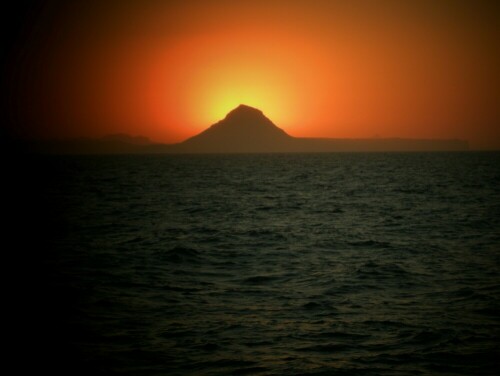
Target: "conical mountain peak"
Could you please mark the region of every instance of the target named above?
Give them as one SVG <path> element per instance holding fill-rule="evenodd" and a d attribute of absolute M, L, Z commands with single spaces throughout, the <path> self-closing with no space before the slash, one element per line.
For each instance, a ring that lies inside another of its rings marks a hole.
<path fill-rule="evenodd" d="M 244 104 L 240 104 L 240 105 L 229 112 L 226 116 L 226 118 L 228 117 L 241 116 L 263 116 L 263 112 L 262 111 L 258 109 Z"/>
<path fill-rule="evenodd" d="M 185 141 L 184 144 L 199 150 L 210 151 L 262 151 L 271 150 L 275 147 L 289 141 L 292 138 L 286 134 L 283 130 L 279 128 L 258 109 L 242 104 L 241 104 L 226 115 L 224 119 L 214 124 L 209 128 L 197 135 Z"/>
<path fill-rule="evenodd" d="M 246 133 L 246 135 L 254 137 L 258 133 L 266 134 L 268 136 L 271 134 L 285 134 L 284 131 L 279 128 L 269 119 L 265 116 L 261 110 L 242 104 L 237 107 L 228 113 L 224 119 L 215 124 L 210 128 L 211 130 L 226 131 L 237 131 Z"/>

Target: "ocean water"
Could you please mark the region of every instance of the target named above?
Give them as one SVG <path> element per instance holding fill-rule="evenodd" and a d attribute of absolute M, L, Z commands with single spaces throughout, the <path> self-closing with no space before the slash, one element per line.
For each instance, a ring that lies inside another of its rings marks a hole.
<path fill-rule="evenodd" d="M 57 342 L 53 356 L 46 357 L 45 364 L 70 362 L 72 370 L 97 375 L 498 375 L 500 364 L 500 153 L 393 153 L 143 156 L 72 156 L 46 157 L 42 164 L 52 173 L 43 195 L 51 208 L 51 247 L 41 260 L 46 272 L 46 336 Z"/>

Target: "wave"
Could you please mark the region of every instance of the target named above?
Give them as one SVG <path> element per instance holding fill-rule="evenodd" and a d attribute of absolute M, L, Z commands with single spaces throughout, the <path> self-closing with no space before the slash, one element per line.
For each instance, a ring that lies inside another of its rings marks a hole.
<path fill-rule="evenodd" d="M 202 261 L 201 252 L 193 248 L 182 246 L 176 246 L 172 248 L 165 251 L 157 251 L 156 256 L 161 260 L 165 262 L 172 263 L 201 263 Z"/>

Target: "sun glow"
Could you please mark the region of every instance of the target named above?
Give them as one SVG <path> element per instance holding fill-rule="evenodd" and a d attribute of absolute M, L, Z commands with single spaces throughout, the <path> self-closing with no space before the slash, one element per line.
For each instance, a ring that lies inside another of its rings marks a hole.
<path fill-rule="evenodd" d="M 244 104 L 261 109 L 271 118 L 280 123 L 287 124 L 293 121 L 293 102 L 297 100 L 286 89 L 284 74 L 280 77 L 274 65 L 267 66 L 256 64 L 252 67 L 248 63 L 241 62 L 233 64 L 222 64 L 210 72 L 206 72 L 204 77 L 200 77 L 203 83 L 199 88 L 200 106 L 200 121 L 212 123 L 223 118 L 231 110 L 240 104 Z"/>
<path fill-rule="evenodd" d="M 175 50 L 170 51 L 172 57 L 181 57 L 187 61 L 196 63 L 174 64 L 180 69 L 169 74 L 168 81 L 171 85 L 174 80 L 179 102 L 190 104 L 182 109 L 182 118 L 189 119 L 189 127 L 200 130 L 224 118 L 227 113 L 239 105 L 244 104 L 260 109 L 279 126 L 285 128 L 292 128 L 301 120 L 297 109 L 307 109 L 310 100 L 304 88 L 311 87 L 322 79 L 318 75 L 321 60 L 312 47 L 305 48 L 306 56 L 297 54 L 300 38 L 281 37 L 277 32 L 267 34 L 274 35 L 272 39 L 253 34 L 236 36 L 215 35 L 181 41 Z M 278 51 L 274 45 L 283 46 Z M 193 113 L 193 108 L 199 109 Z"/>

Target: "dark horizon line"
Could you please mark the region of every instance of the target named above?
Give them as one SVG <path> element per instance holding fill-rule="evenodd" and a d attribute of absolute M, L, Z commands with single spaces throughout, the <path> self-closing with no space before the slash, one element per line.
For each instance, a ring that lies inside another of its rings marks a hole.
<path fill-rule="evenodd" d="M 12 142 L 27 143 L 66 142 L 84 141 L 87 142 L 110 142 L 119 141 L 115 137 L 125 137 L 131 140 L 142 140 L 147 141 L 147 145 L 159 145 L 172 146 L 181 144 L 193 137 L 191 136 L 181 141 L 175 142 L 155 141 L 150 137 L 142 135 L 133 135 L 126 133 L 111 133 L 100 136 L 75 136 L 33 137 L 26 137 L 20 136 L 14 137 L 10 137 Z M 426 138 L 394 136 L 390 136 L 386 137 L 382 136 L 362 137 L 306 137 L 294 136 L 287 134 L 288 137 L 298 140 L 323 140 L 356 141 L 398 140 L 407 141 L 457 141 L 469 143 L 471 142 L 467 139 L 459 138 L 458 137 L 446 138 Z M 120 142 L 128 142 L 123 140 Z"/>
<path fill-rule="evenodd" d="M 133 143 L 120 140 L 110 139 L 106 136 L 98 138 L 75 138 L 25 141 L 18 144 L 20 150 L 44 154 L 290 154 L 333 153 L 406 153 L 439 152 L 499 152 L 500 148 L 472 148 L 467 141 L 456 139 L 431 139 L 389 138 L 302 138 L 290 136 L 293 141 L 333 143 L 326 149 L 312 145 L 303 150 L 279 150 L 279 148 L 266 150 L 233 150 L 229 151 L 197 150 L 176 150 L 175 147 L 182 147 L 183 142 L 169 144 L 160 142 Z M 416 148 L 415 143 L 423 145 L 427 143 L 435 145 L 431 148 Z M 462 143 L 461 147 L 445 147 L 447 142 L 456 145 Z M 392 143 L 392 147 L 382 147 L 384 142 Z M 145 139 L 141 136 L 130 137 L 134 139 Z M 406 142 L 415 145 L 398 145 Z M 342 145 L 334 145 L 335 142 L 341 143 L 346 142 Z M 439 143 L 444 145 L 439 148 Z"/>

